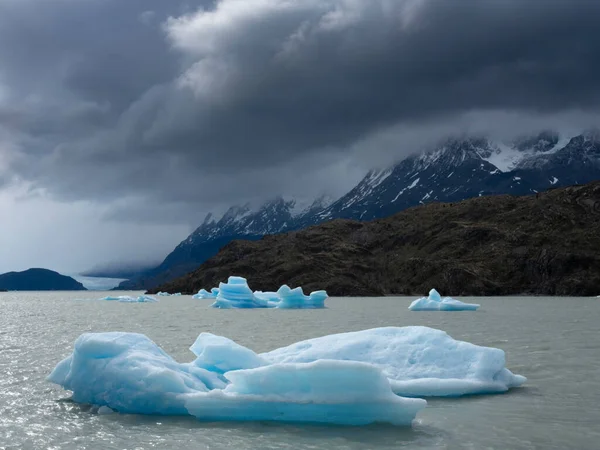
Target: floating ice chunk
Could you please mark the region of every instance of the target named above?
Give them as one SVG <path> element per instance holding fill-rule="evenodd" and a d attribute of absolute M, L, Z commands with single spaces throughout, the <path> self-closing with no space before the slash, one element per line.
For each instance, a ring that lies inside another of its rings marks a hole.
<path fill-rule="evenodd" d="M 430 292 L 428 297 L 423 297 L 413 301 L 409 307 L 409 310 L 416 311 L 472 311 L 476 310 L 481 306 L 478 304 L 474 304 L 464 303 L 458 300 L 456 300 L 450 297 L 441 298 L 440 294 L 433 288 Z"/>
<path fill-rule="evenodd" d="M 286 285 L 282 285 L 277 292 L 278 297 L 280 298 L 280 302 L 278 303 L 277 308 L 288 309 L 309 309 L 324 308 L 324 304 L 327 294 L 325 291 L 317 291 L 313 292 L 308 296 L 304 295 L 302 288 L 300 287 L 293 289 Z"/>
<path fill-rule="evenodd" d="M 47 379 L 73 392 L 72 399 L 76 402 L 108 407 L 116 411 L 127 413 L 152 414 L 187 414 L 182 395 L 187 393 L 209 391 L 208 385 L 225 387 L 216 374 L 190 364 L 181 364 L 175 361 L 146 336 L 140 334 L 111 332 L 113 333 L 82 334 L 76 341 L 73 354 L 60 362 Z"/>
<path fill-rule="evenodd" d="M 218 373 L 223 373 L 234 370 L 245 369 L 251 369 L 263 366 L 268 363 L 251 350 L 225 337 L 219 336 L 206 332 L 200 334 L 190 349 L 198 357 L 192 364 Z"/>
<path fill-rule="evenodd" d="M 162 296 L 179 296 L 183 295 L 181 293 L 177 293 L 171 294 L 167 292 L 159 292 L 155 295 Z"/>
<path fill-rule="evenodd" d="M 155 302 L 159 301 L 155 298 L 150 296 L 142 295 L 138 297 L 126 296 L 116 296 L 118 297 L 108 296 L 100 299 L 100 300 L 111 301 L 116 301 L 126 303 L 132 303 Z"/>
<path fill-rule="evenodd" d="M 345 361 L 318 361 L 310 364 L 280 364 L 252 369 L 229 372 L 224 375 L 231 383 L 224 390 L 188 395 L 185 405 L 191 414 L 202 420 L 271 421 L 323 423 L 350 425 L 364 425 L 378 422 L 399 425 L 410 425 L 418 412 L 426 406 L 425 400 L 401 398 L 393 394 L 388 381 L 381 371 L 369 364 Z"/>
<path fill-rule="evenodd" d="M 512 374 L 505 366 L 505 352 L 500 349 L 484 347 L 452 339 L 449 335 L 442 331 L 425 327 L 387 327 L 348 333 L 337 334 L 304 341 L 259 355 L 271 363 L 307 363 L 323 359 L 334 360 L 359 361 L 372 364 L 381 369 L 390 381 L 392 388 L 397 394 L 411 397 L 426 396 L 458 396 L 470 394 L 481 394 L 505 392 L 510 388 L 519 386 L 526 381 L 525 377 Z"/>
<path fill-rule="evenodd" d="M 204 289 L 200 289 L 198 293 L 193 296 L 194 299 L 216 299 L 218 295 L 219 291 L 219 288 L 212 288 L 210 293 Z"/>
<path fill-rule="evenodd" d="M 146 336 L 132 333 L 83 334 L 77 339 L 73 354 L 58 364 L 47 379 L 73 392 L 72 399 L 76 402 L 90 404 L 119 412 L 145 414 L 191 414 L 202 420 L 269 420 L 293 422 L 316 422 L 353 425 L 383 422 L 399 425 L 409 425 L 416 415 L 426 404 L 424 400 L 400 398 L 393 394 L 389 382 L 379 369 L 369 364 L 345 361 L 320 361 L 308 364 L 276 364 L 259 367 L 266 362 L 250 350 L 236 344 L 228 339 L 206 333 L 200 336 L 192 348 L 198 355 L 198 360 L 188 364 L 177 363 Z M 219 373 L 229 367 L 237 368 L 244 367 L 255 367 Z M 215 368 L 216 372 L 207 371 L 201 364 Z M 225 358 L 218 356 L 220 350 L 226 354 Z"/>
<path fill-rule="evenodd" d="M 256 297 L 252 291 L 248 286 L 246 278 L 230 276 L 227 283 L 220 283 L 219 287 L 219 291 L 215 302 L 212 306 L 216 308 L 226 309 L 235 308 L 265 308 L 269 306 L 267 301 Z"/>

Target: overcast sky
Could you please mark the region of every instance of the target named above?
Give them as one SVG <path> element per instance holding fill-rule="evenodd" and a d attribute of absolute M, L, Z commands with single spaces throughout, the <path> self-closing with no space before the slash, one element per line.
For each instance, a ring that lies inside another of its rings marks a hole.
<path fill-rule="evenodd" d="M 389 164 L 447 133 L 486 132 L 503 136 L 548 127 L 586 127 L 597 122 L 600 99 L 600 41 L 597 37 L 600 2 L 585 0 L 233 0 L 0 0 L 0 272 L 38 266 L 71 273 L 111 261 L 149 261 L 162 259 L 210 211 L 219 212 L 231 204 L 283 194 L 310 197 L 325 192 L 341 194 L 359 180 L 369 166 Z"/>

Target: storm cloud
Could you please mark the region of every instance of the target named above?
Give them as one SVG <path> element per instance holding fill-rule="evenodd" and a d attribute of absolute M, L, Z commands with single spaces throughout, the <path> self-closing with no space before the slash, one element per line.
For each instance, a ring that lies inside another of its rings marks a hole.
<path fill-rule="evenodd" d="M 0 189 L 19 184 L 59 202 L 89 201 L 107 207 L 105 218 L 192 224 L 210 210 L 221 210 L 231 203 L 264 198 L 280 193 L 312 196 L 323 190 L 339 194 L 356 182 L 370 165 L 389 163 L 419 149 L 445 134 L 476 131 L 508 133 L 548 127 L 587 127 L 597 122 L 600 99 L 600 40 L 596 39 L 600 3 L 591 0 L 505 1 L 489 0 L 234 0 L 208 1 L 126 0 L 0 0 Z"/>

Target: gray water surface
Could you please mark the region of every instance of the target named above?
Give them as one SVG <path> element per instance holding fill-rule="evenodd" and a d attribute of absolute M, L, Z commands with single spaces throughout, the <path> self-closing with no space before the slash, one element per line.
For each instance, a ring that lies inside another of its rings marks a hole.
<path fill-rule="evenodd" d="M 185 296 L 160 298 L 160 303 L 130 304 L 100 301 L 77 301 L 82 298 L 100 298 L 108 294 L 95 292 L 55 293 L 0 293 L 0 449 L 332 449 L 389 449 L 404 448 L 437 449 L 599 449 L 600 442 L 600 298 L 465 298 L 482 306 L 478 312 L 411 312 L 406 309 L 414 298 L 331 298 L 327 310 L 216 310 L 209 308 L 210 302 Z M 86 407 L 67 401 L 68 393 L 44 380 L 60 359 L 70 354 L 74 340 L 83 332 L 124 331 L 144 333 L 180 362 L 191 361 L 194 357 L 188 349 L 200 332 L 205 331 L 226 336 L 258 352 L 266 351 L 301 340 L 333 333 L 378 327 L 424 325 L 444 330 L 457 339 L 506 350 L 508 368 L 529 378 L 525 386 L 503 395 L 431 400 L 411 429 L 388 426 L 340 427 L 262 423 L 202 423 L 188 417 L 162 417 L 113 414 L 106 416 L 94 414 Z"/>

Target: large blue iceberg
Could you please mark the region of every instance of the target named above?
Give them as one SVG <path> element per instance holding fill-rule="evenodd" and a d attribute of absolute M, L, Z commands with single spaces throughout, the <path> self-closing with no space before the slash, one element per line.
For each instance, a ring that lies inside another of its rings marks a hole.
<path fill-rule="evenodd" d="M 319 361 L 311 363 L 269 364 L 253 352 L 227 339 L 204 333 L 191 348 L 199 357 L 192 363 L 178 363 L 144 335 L 129 333 L 83 334 L 77 339 L 73 353 L 55 367 L 48 380 L 72 391 L 72 400 L 127 413 L 175 415 L 190 414 L 201 420 L 225 420 L 248 421 L 263 420 L 361 425 L 377 422 L 408 426 L 426 404 L 425 400 L 402 398 L 394 394 L 386 377 L 374 365 L 349 361 Z"/>
<path fill-rule="evenodd" d="M 316 291 L 307 296 L 300 287 L 293 289 L 286 285 L 281 286 L 277 292 L 265 292 L 259 291 L 253 292 L 248 285 L 247 281 L 244 277 L 230 276 L 227 283 L 220 283 L 219 288 L 213 288 L 212 292 L 216 292 L 216 301 L 212 306 L 216 308 L 228 309 L 233 308 L 269 308 L 292 309 L 316 309 L 325 307 L 325 301 L 328 297 L 326 291 Z M 205 290 L 201 290 L 198 295 L 208 294 Z M 211 298 L 209 297 L 199 297 L 202 298 Z"/>
<path fill-rule="evenodd" d="M 391 327 L 337 334 L 304 341 L 260 355 L 264 359 L 274 364 L 281 363 L 306 363 L 321 360 L 352 360 L 371 364 L 380 369 L 389 380 L 396 394 L 411 397 L 446 396 L 458 396 L 474 394 L 502 393 L 527 381 L 524 377 L 514 374 L 505 367 L 505 352 L 500 349 L 479 346 L 469 343 L 455 340 L 442 331 L 425 327 Z"/>
<path fill-rule="evenodd" d="M 76 340 L 73 353 L 55 367 L 48 380 L 70 390 L 74 401 L 125 413 L 173 415 L 191 414 L 201 420 L 264 420 L 362 425 L 377 422 L 408 425 L 426 404 L 424 400 L 397 397 L 436 396 L 499 393 L 522 384 L 527 380 L 506 370 L 504 352 L 499 349 L 483 347 L 455 340 L 442 331 L 424 327 L 389 327 L 332 335 L 304 341 L 260 355 L 224 337 L 202 332 L 190 349 L 197 357 L 192 363 L 178 363 L 144 335 L 132 333 L 107 333 L 83 334 Z"/>
<path fill-rule="evenodd" d="M 100 300 L 111 301 L 115 301 L 125 303 L 150 303 L 159 302 L 156 298 L 146 295 L 142 295 L 137 297 L 129 296 L 108 296 L 100 299 Z"/>
<path fill-rule="evenodd" d="M 414 311 L 476 311 L 481 305 L 477 304 L 464 303 L 458 300 L 448 297 L 442 298 L 435 288 L 429 292 L 429 297 L 423 297 L 413 301 L 409 307 L 409 310 Z"/>

